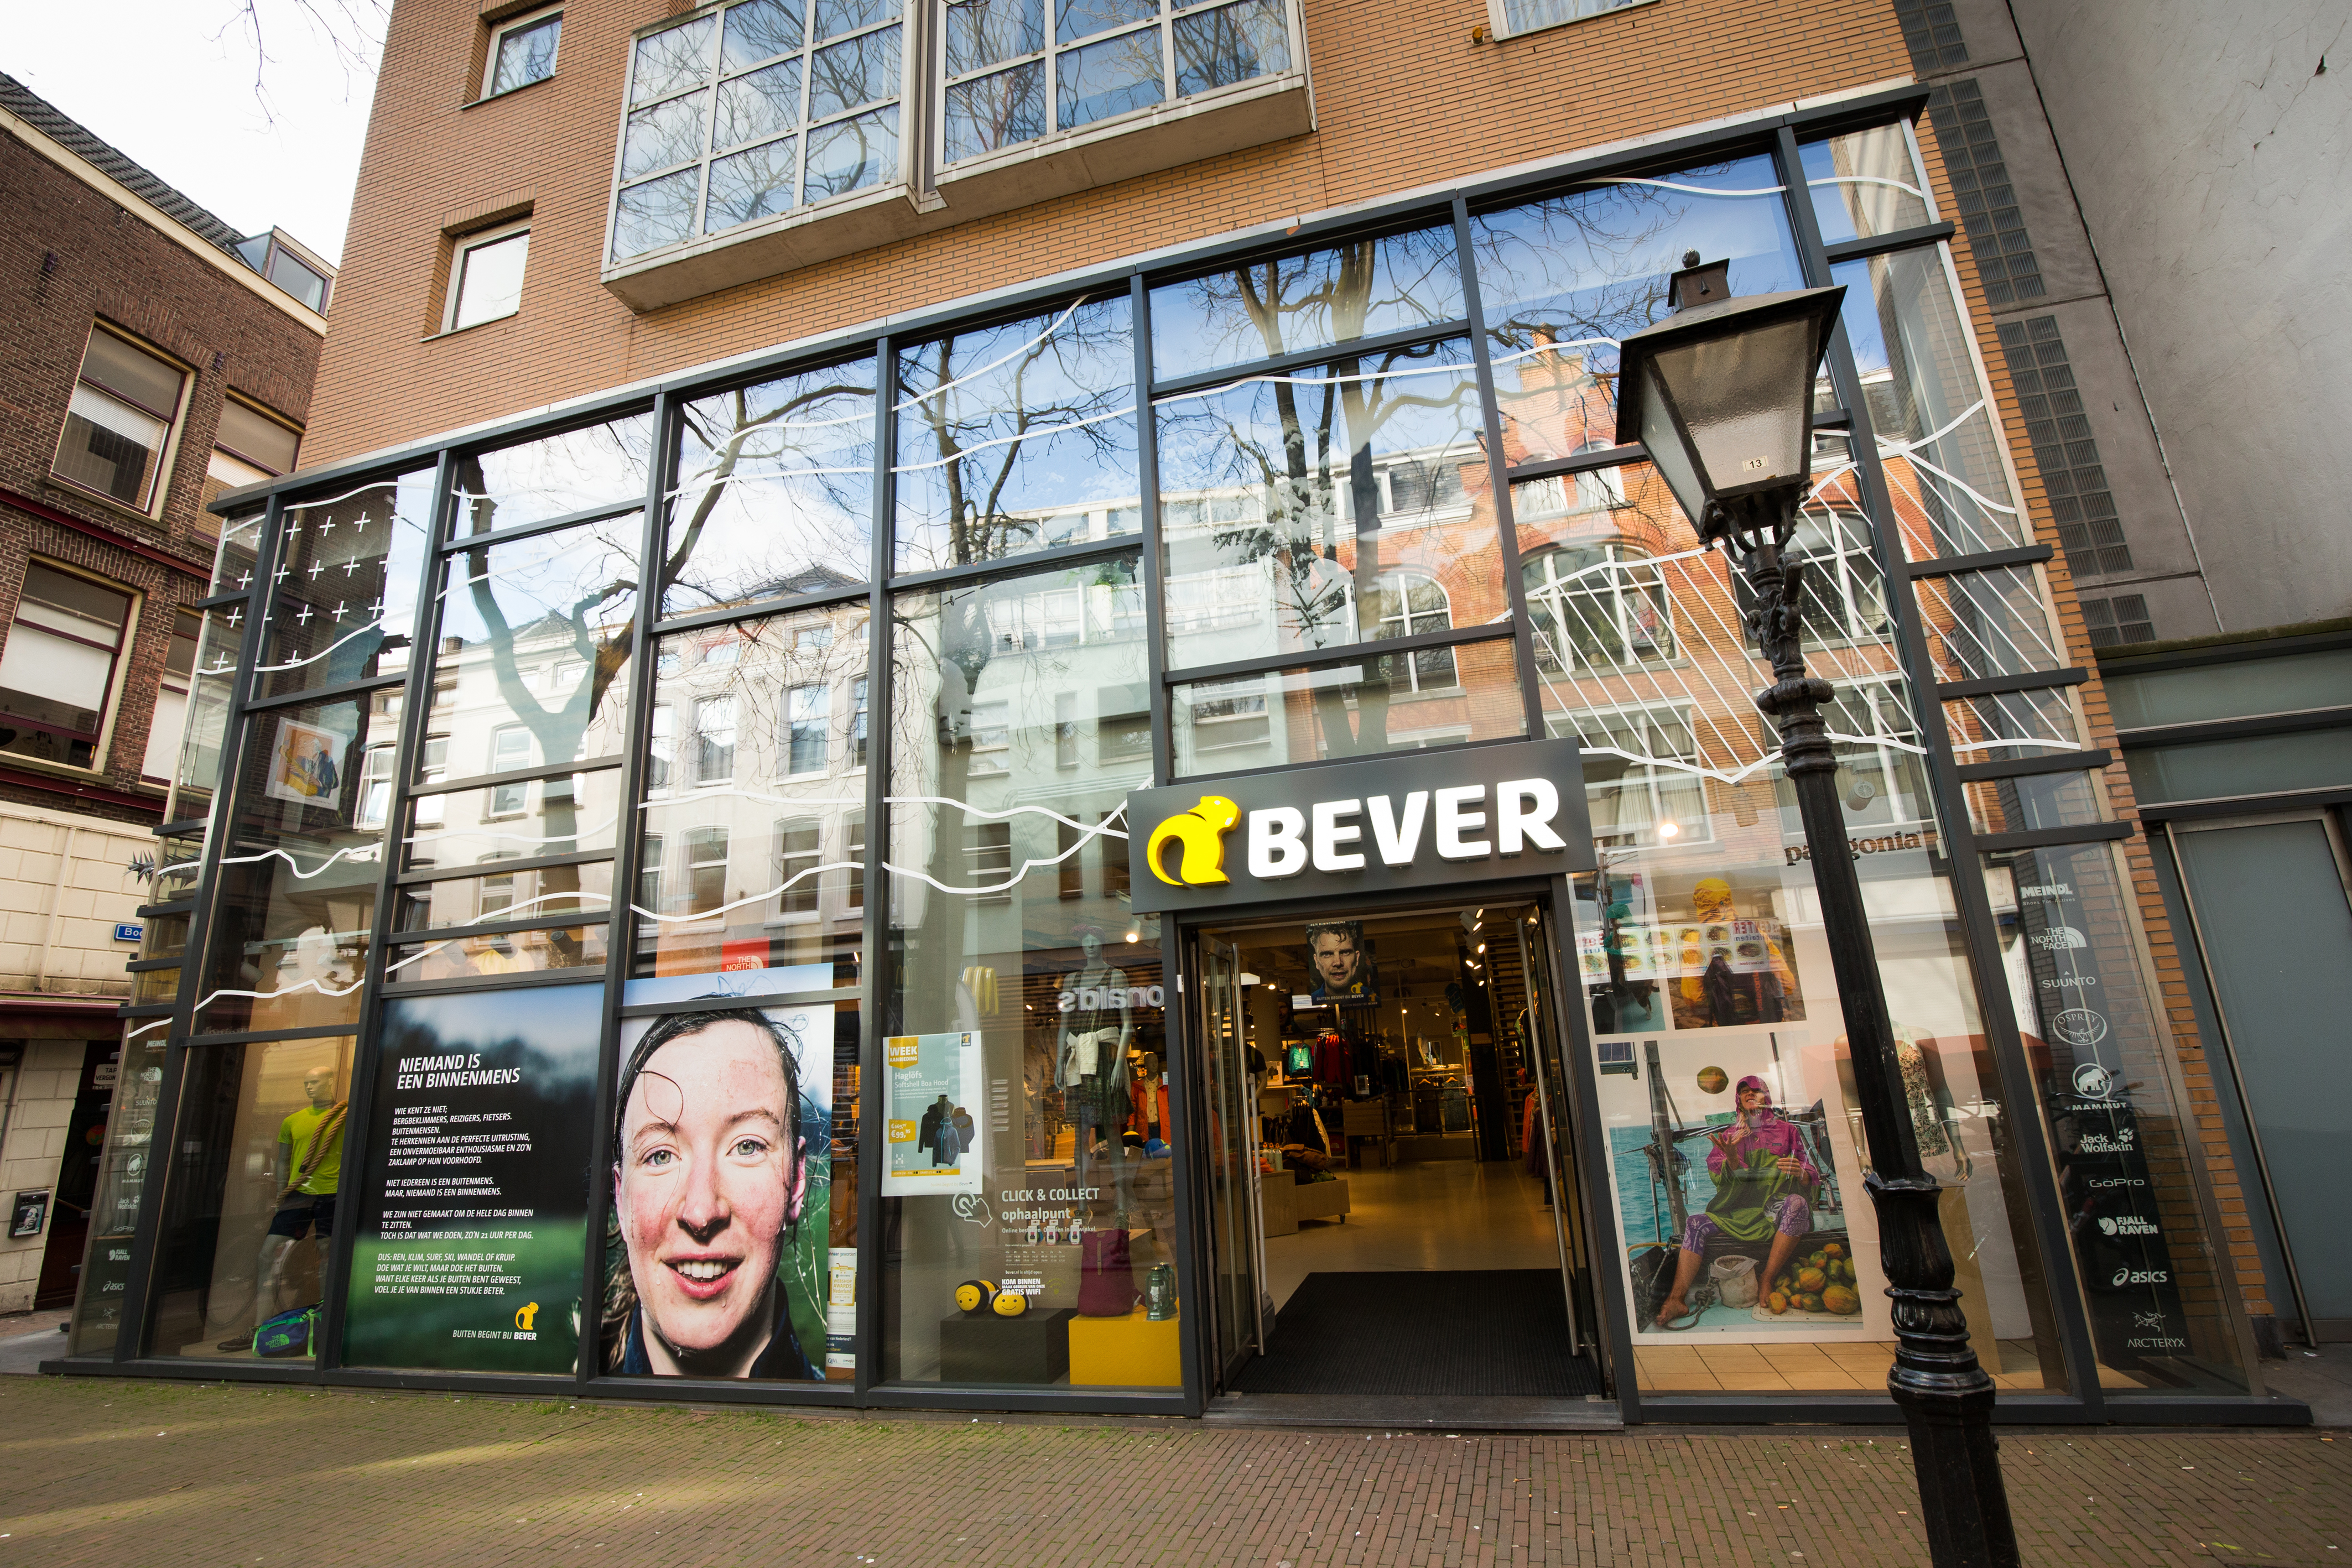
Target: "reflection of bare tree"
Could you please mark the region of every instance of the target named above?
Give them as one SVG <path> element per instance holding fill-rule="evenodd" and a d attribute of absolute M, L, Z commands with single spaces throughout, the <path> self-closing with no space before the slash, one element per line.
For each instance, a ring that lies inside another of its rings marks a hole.
<path fill-rule="evenodd" d="M 870 405 L 857 406 L 873 396 L 871 361 L 737 390 L 686 404 L 681 411 L 682 428 L 688 469 L 670 513 L 663 582 L 692 588 L 716 605 L 806 591 L 797 579 L 813 567 L 832 567 L 837 586 L 866 575 L 872 479 L 863 469 L 872 463 Z M 742 512 L 722 525 L 702 570 L 688 576 L 721 503 L 733 497 Z M 743 558 L 760 542 L 772 551 L 764 562 Z"/>
<path fill-rule="evenodd" d="M 1470 233 L 1482 286 L 1486 327 L 1498 346 L 1525 350 L 1541 342 L 1592 337 L 1620 340 L 1662 318 L 1669 309 L 1665 272 L 1657 271 L 1653 252 L 1661 237 L 1685 220 L 1691 197 L 1654 185 L 1616 183 L 1540 200 L 1472 222 Z M 1687 179 L 1725 172 L 1728 165 L 1686 172 Z"/>
<path fill-rule="evenodd" d="M 1400 613 L 1402 585 L 1384 581 L 1380 529 L 1381 510 L 1373 455 L 1381 429 L 1406 411 L 1475 410 L 1475 388 L 1467 378 L 1397 374 L 1443 359 L 1444 344 L 1426 344 L 1334 358 L 1318 382 L 1282 377 L 1271 382 L 1279 452 L 1224 413 L 1225 399 L 1170 417 L 1171 427 L 1201 422 L 1227 458 L 1223 483 L 1246 485 L 1265 499 L 1261 514 L 1213 526 L 1210 537 L 1223 561 L 1262 563 L 1271 575 L 1277 611 L 1307 650 L 1346 643 L 1350 600 L 1370 636 Z M 1234 360 L 1279 356 L 1294 343 L 1344 342 L 1364 336 L 1377 315 L 1419 322 L 1442 319 L 1459 288 L 1450 231 L 1433 230 L 1381 240 L 1360 240 L 1307 256 L 1255 263 L 1192 283 L 1192 304 Z M 1363 683 L 1351 730 L 1342 688 L 1318 685 L 1314 697 L 1326 742 L 1334 753 L 1386 751 L 1389 679 Z M 1338 495 L 1343 481 L 1354 529 L 1352 569 L 1340 561 Z"/>
<path fill-rule="evenodd" d="M 924 566 L 967 566 L 1024 552 L 1046 543 L 1039 506 L 1079 500 L 1066 485 L 1044 497 L 1030 496 L 1023 459 L 1065 443 L 1078 445 L 1087 466 L 1132 472 L 1132 425 L 1113 416 L 1132 406 L 1131 340 L 1125 300 L 1082 304 L 1048 329 L 1037 319 L 943 339 L 919 347 L 902 359 L 900 511 L 930 512 L 913 520 L 920 532 L 945 544 Z"/>
<path fill-rule="evenodd" d="M 474 545 L 450 559 L 449 571 L 464 573 L 471 606 L 484 629 L 487 660 L 499 695 L 514 720 L 530 731 L 541 762 L 551 767 L 581 758 L 590 726 L 625 667 L 641 601 L 636 573 L 578 582 L 570 602 L 555 605 L 521 628 L 509 622 L 493 569 L 494 546 Z M 468 537 L 488 535 L 498 527 L 498 504 L 478 459 L 469 456 L 457 464 L 457 486 L 465 506 Z M 555 691 L 550 703 L 532 688 L 518 654 L 557 648 L 575 653 L 586 665 L 583 678 Z M 583 539 L 617 528 L 620 537 L 597 538 L 599 559 L 618 564 L 637 559 L 636 516 L 630 513 L 618 521 L 564 532 L 565 540 Z M 545 837 L 552 842 L 575 837 L 578 803 L 570 789 L 552 782 L 541 791 Z M 548 894 L 579 892 L 580 867 L 565 866 L 543 871 L 541 887 Z"/>

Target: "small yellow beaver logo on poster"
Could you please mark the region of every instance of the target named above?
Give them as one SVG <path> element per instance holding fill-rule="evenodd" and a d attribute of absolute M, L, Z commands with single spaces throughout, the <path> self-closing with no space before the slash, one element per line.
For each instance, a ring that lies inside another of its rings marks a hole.
<path fill-rule="evenodd" d="M 1221 796 L 1204 796 L 1194 808 L 1164 820 L 1153 829 L 1147 842 L 1146 858 L 1155 876 L 1171 886 L 1223 883 L 1230 881 L 1223 870 L 1223 835 L 1238 822 L 1241 811 L 1235 802 Z M 1171 841 L 1180 846 L 1177 875 L 1170 874 L 1162 852 Z"/>

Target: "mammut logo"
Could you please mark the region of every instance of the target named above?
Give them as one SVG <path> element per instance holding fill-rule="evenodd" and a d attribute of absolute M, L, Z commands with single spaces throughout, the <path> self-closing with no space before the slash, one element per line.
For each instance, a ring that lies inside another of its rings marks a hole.
<path fill-rule="evenodd" d="M 1217 796 L 1204 796 L 1195 808 L 1163 820 L 1150 833 L 1146 849 L 1147 862 L 1159 880 L 1172 886 L 1225 883 L 1230 880 L 1223 869 L 1223 835 L 1238 822 L 1241 810 L 1234 800 Z M 1163 858 L 1163 846 L 1172 841 L 1180 846 L 1178 875 L 1170 875 Z"/>

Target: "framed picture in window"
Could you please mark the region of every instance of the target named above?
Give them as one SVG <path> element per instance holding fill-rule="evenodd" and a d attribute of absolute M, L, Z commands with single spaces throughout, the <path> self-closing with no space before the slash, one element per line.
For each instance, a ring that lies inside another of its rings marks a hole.
<path fill-rule="evenodd" d="M 295 803 L 333 809 L 341 797 L 342 760 L 354 737 L 350 733 L 335 731 L 289 718 L 280 718 L 265 779 L 265 796 Z"/>

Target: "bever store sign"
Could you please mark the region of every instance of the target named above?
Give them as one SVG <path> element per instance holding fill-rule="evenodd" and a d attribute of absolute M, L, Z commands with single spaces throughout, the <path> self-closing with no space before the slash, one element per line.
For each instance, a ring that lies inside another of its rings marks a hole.
<path fill-rule="evenodd" d="M 1128 802 L 1132 908 L 1139 913 L 1229 907 L 1262 900 L 1456 888 L 1496 880 L 1593 870 L 1595 862 L 1578 746 L 1571 738 L 1406 754 L 1361 762 L 1299 768 L 1132 792 Z"/>

